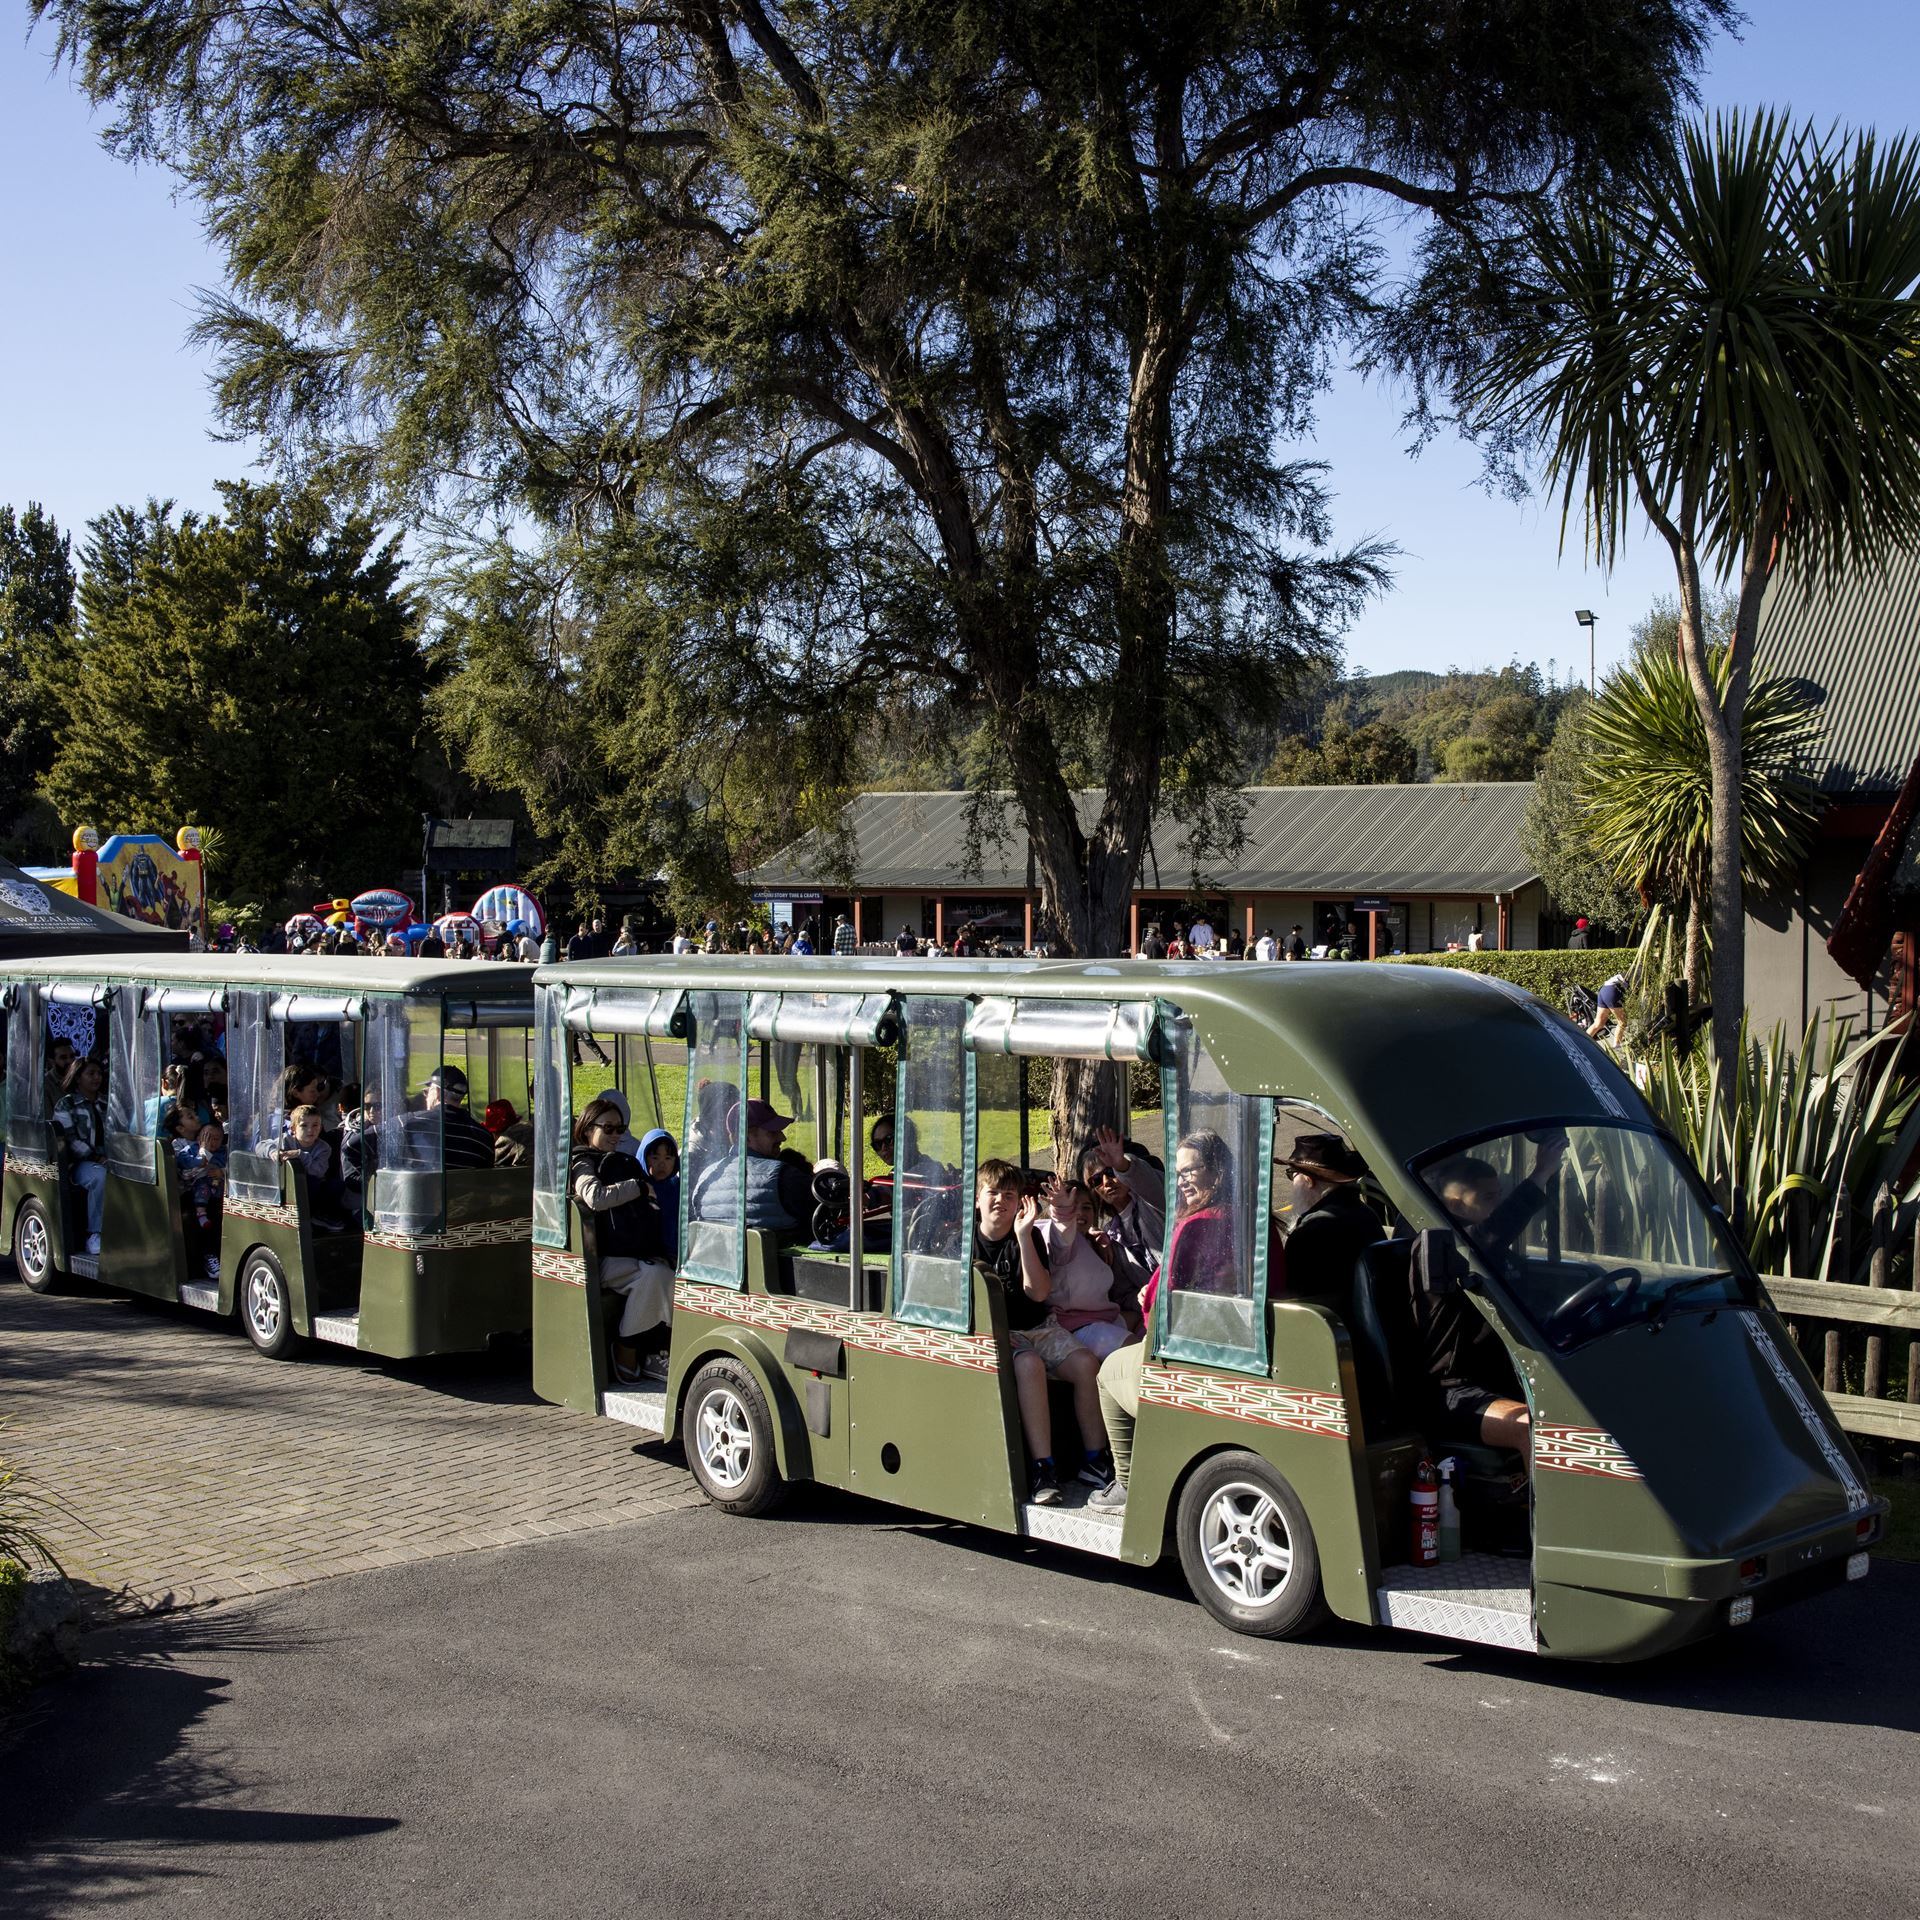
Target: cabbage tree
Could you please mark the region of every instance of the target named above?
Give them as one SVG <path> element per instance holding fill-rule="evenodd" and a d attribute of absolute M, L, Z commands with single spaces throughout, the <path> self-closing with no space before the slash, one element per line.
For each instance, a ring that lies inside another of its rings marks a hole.
<path fill-rule="evenodd" d="M 1912 139 L 1817 133 L 1768 111 L 1682 127 L 1657 157 L 1598 191 L 1571 191 L 1540 211 L 1509 323 L 1468 388 L 1468 408 L 1483 428 L 1536 448 L 1561 502 L 1563 536 L 1578 515 L 1588 549 L 1605 566 L 1643 517 L 1666 543 L 1675 565 L 1679 613 L 1678 656 L 1702 722 L 1710 777 L 1713 1048 L 1723 1065 L 1735 1060 L 1744 987 L 1742 772 L 1744 729 L 1761 603 L 1778 573 L 1823 590 L 1920 538 L 1920 155 Z M 1710 593 L 1722 582 L 1736 595 L 1724 672 L 1714 670 L 1707 615 Z"/>
<path fill-rule="evenodd" d="M 1713 809 L 1709 747 L 1702 715 L 1678 654 L 1655 641 L 1609 678 L 1581 716 L 1583 756 L 1576 784 L 1584 824 L 1616 877 L 1684 912 L 1686 932 L 1685 975 L 1690 998 L 1697 998 L 1703 985 L 1703 908 L 1710 896 Z M 1788 880 L 1805 858 L 1818 824 L 1822 801 L 1809 764 L 1821 733 L 1815 697 L 1803 683 L 1783 676 L 1764 676 L 1750 686 L 1743 715 L 1740 772 L 1743 886 L 1768 887 Z M 1709 672 L 1723 696 L 1730 670 L 1730 648 L 1718 643 L 1708 648 Z"/>

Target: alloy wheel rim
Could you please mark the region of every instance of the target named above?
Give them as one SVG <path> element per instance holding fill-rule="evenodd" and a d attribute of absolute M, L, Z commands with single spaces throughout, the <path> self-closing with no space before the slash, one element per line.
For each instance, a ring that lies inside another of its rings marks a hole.
<path fill-rule="evenodd" d="M 24 1274 L 37 1279 L 47 1272 L 50 1260 L 50 1245 L 46 1225 L 37 1214 L 28 1213 L 22 1221 L 19 1238 L 18 1261 Z"/>
<path fill-rule="evenodd" d="M 1292 1578 L 1293 1546 L 1286 1521 L 1270 1492 L 1250 1482 L 1233 1482 L 1217 1490 L 1206 1503 L 1200 1521 L 1200 1553 L 1210 1579 L 1222 1594 L 1239 1606 L 1265 1606 L 1276 1600 Z"/>
<path fill-rule="evenodd" d="M 697 1446 L 703 1466 L 716 1483 L 729 1490 L 742 1484 L 752 1467 L 753 1443 L 752 1428 L 743 1402 L 730 1388 L 720 1387 L 702 1400 L 697 1419 Z"/>
<path fill-rule="evenodd" d="M 261 1341 L 270 1341 L 278 1335 L 281 1317 L 278 1288 L 270 1271 L 263 1265 L 256 1265 L 249 1272 L 247 1284 L 247 1301 L 250 1324 Z"/>

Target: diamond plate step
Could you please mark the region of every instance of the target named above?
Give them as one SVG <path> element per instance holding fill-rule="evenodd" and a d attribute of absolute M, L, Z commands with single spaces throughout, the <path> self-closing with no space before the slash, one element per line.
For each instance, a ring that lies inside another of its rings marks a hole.
<path fill-rule="evenodd" d="M 349 1314 L 316 1314 L 313 1318 L 313 1336 L 316 1340 L 357 1349 L 359 1313 Z"/>
<path fill-rule="evenodd" d="M 1080 1483 L 1062 1486 L 1060 1504 L 1040 1505 L 1026 1502 L 1020 1508 L 1022 1532 L 1030 1538 L 1063 1545 L 1107 1558 L 1120 1559 L 1125 1512 L 1110 1514 L 1087 1507 L 1093 1490 Z"/>
<path fill-rule="evenodd" d="M 1527 1562 L 1483 1553 L 1465 1553 L 1458 1561 L 1426 1567 L 1403 1566 L 1384 1569 L 1376 1596 L 1382 1624 L 1448 1638 L 1537 1652 Z"/>

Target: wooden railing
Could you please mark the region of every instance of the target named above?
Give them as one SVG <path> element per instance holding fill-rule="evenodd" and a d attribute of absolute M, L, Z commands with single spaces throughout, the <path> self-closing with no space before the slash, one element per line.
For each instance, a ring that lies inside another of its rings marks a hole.
<path fill-rule="evenodd" d="M 1765 1276 L 1762 1284 L 1822 1378 L 1823 1389 L 1843 1429 L 1863 1437 L 1920 1446 L 1920 1292 L 1881 1284 L 1864 1286 L 1818 1280 Z M 1908 1366 L 1904 1400 L 1885 1397 L 1888 1342 L 1904 1338 Z M 1865 1330 L 1864 1363 L 1859 1372 L 1865 1392 L 1846 1392 L 1845 1352 L 1848 1330 Z M 1825 1330 L 1818 1355 L 1809 1350 L 1810 1323 L 1822 1323 Z M 1876 1270 L 1884 1275 L 1884 1264 L 1876 1260 Z"/>

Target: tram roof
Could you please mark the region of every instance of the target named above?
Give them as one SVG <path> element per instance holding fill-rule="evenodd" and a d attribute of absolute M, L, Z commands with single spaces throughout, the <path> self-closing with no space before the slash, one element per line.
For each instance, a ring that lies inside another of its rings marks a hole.
<path fill-rule="evenodd" d="M 30 979 L 150 982 L 163 985 L 253 986 L 454 998 L 493 997 L 525 991 L 530 998 L 534 968 L 525 964 L 450 960 L 396 960 L 320 955 L 237 955 L 210 953 L 129 953 L 101 955 L 75 954 L 0 959 L 0 972 Z"/>
<path fill-rule="evenodd" d="M 603 989 L 677 987 L 686 989 L 1118 1000 L 1160 999 L 1188 1014 L 1231 1087 L 1245 1094 L 1286 1096 L 1319 1106 L 1348 1132 L 1376 1166 L 1409 1160 L 1443 1142 L 1543 1119 L 1646 1123 L 1647 1108 L 1630 1080 L 1563 1015 L 1506 983 L 1448 968 L 1325 962 L 989 960 L 694 955 L 613 958 L 542 966 L 537 980 Z"/>

